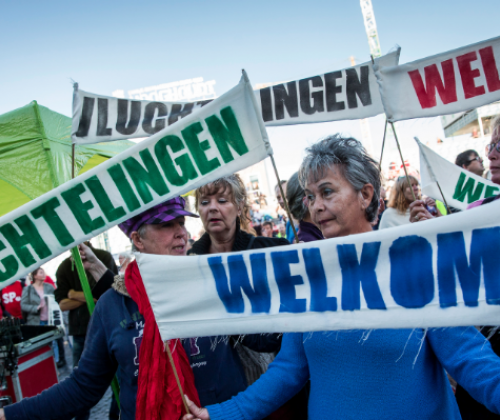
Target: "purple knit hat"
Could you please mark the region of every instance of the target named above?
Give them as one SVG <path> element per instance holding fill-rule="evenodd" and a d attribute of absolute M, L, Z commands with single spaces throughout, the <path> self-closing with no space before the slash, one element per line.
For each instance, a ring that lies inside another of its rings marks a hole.
<path fill-rule="evenodd" d="M 138 230 L 143 224 L 158 224 L 170 221 L 181 216 L 199 217 L 199 216 L 189 212 L 184 209 L 185 205 L 185 200 L 180 196 L 159 204 L 137 215 L 118 225 L 120 229 L 124 232 L 126 236 L 130 238 L 131 233 Z"/>

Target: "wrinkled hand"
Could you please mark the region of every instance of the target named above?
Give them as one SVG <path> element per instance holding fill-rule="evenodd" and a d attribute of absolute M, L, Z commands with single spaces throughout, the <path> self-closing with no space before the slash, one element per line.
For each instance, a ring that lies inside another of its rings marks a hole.
<path fill-rule="evenodd" d="M 94 278 L 97 282 L 102 277 L 107 270 L 107 267 L 98 259 L 94 253 L 91 248 L 84 244 L 80 244 L 78 247 L 83 264 L 84 268 L 89 271 L 89 272 Z"/>
<path fill-rule="evenodd" d="M 210 420 L 210 417 L 207 409 L 198 407 L 194 402 L 190 401 L 187 395 L 185 395 L 185 398 L 189 409 L 191 413 L 192 414 L 187 414 L 182 417 L 182 420 Z"/>
<path fill-rule="evenodd" d="M 412 223 L 420 221 L 433 219 L 435 217 L 430 214 L 425 205 L 425 202 L 421 200 L 416 200 L 410 204 L 410 222 Z"/>

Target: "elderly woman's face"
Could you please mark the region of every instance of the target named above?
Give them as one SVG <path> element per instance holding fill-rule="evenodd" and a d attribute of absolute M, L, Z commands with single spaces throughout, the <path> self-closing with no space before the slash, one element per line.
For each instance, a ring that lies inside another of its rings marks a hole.
<path fill-rule="evenodd" d="M 315 182 L 308 182 L 305 190 L 308 203 L 308 208 L 313 220 L 320 228 L 325 238 L 330 238 L 349 235 L 363 232 L 370 228 L 365 216 L 365 210 L 371 201 L 373 194 L 373 187 L 367 183 L 361 192 L 356 192 L 340 171 L 334 166 L 326 170 L 323 178 Z"/>
<path fill-rule="evenodd" d="M 219 235 L 231 232 L 232 229 L 235 229 L 236 224 L 236 220 L 240 213 L 240 210 L 234 202 L 231 191 L 227 187 L 225 190 L 221 188 L 214 194 L 208 195 L 202 194 L 199 201 L 199 213 L 206 232 L 210 235 Z"/>

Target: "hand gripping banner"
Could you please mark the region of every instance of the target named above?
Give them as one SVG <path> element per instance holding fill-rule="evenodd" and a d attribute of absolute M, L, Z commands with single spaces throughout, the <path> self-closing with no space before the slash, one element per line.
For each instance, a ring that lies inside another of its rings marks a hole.
<path fill-rule="evenodd" d="M 472 173 L 452 163 L 440 156 L 431 149 L 418 141 L 420 153 L 420 169 L 422 189 L 424 194 L 438 200 L 442 200 L 441 194 L 437 185 L 437 181 L 449 206 L 464 210 L 472 203 L 478 200 L 497 195 L 500 191 L 499 185 L 495 184 L 488 180 Z"/>
<path fill-rule="evenodd" d="M 500 61 L 500 37 L 498 37 L 402 65 L 390 67 L 384 67 L 381 62 L 376 62 L 374 66 L 387 119 L 391 122 L 415 118 L 431 117 L 461 112 L 485 105 L 500 100 L 500 80 L 498 68 Z"/>
<path fill-rule="evenodd" d="M 298 80 L 278 84 L 255 91 L 261 114 L 266 126 L 284 125 L 367 118 L 384 112 L 376 79 L 371 63 L 364 63 L 352 67 Z M 73 102 L 72 141 L 77 144 L 86 144 L 124 139 L 148 137 L 205 106 L 210 100 L 187 103 L 180 103 L 123 99 L 98 95 L 80 90 L 75 83 Z M 394 66 L 398 64 L 400 49 L 399 47 L 394 51 L 375 60 L 384 66 Z"/>
<path fill-rule="evenodd" d="M 180 257 L 136 254 L 140 271 L 163 339 L 255 333 L 325 331 L 330 330 L 388 328 L 418 328 L 473 325 L 497 325 L 500 318 L 500 259 L 497 255 L 500 248 L 500 200 L 493 203 L 460 213 L 423 222 L 351 236 L 294 245 L 233 253 Z"/>
<path fill-rule="evenodd" d="M 197 112 L 184 118 L 176 124 L 162 130 L 142 142 L 87 172 L 0 218 L 0 288 L 4 287 L 66 250 L 159 203 L 184 193 L 221 177 L 228 175 L 260 161 L 272 153 L 248 77 L 245 72 L 238 85 Z"/>

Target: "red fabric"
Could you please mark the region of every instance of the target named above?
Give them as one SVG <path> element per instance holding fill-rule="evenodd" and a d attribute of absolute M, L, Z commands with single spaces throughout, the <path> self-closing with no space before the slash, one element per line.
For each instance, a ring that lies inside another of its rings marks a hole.
<path fill-rule="evenodd" d="M 136 420 L 177 420 L 186 414 L 179 389 L 159 332 L 149 300 L 147 296 L 137 263 L 133 261 L 128 266 L 125 273 L 125 284 L 128 292 L 132 298 L 138 305 L 140 313 L 144 316 L 145 322 L 140 350 L 138 385 L 136 408 Z M 177 339 L 168 341 L 182 388 L 186 395 L 199 406 L 199 399 L 194 380 L 194 375 L 190 366 L 188 358 L 180 341 Z"/>
<path fill-rule="evenodd" d="M 22 293 L 22 285 L 19 280 L 1 290 L 1 296 L 2 302 L 6 311 L 12 316 L 16 318 L 22 319 L 21 301 Z"/>
<path fill-rule="evenodd" d="M 51 278 L 50 276 L 46 276 L 46 279 L 45 277 L 44 283 L 47 283 L 53 286 L 55 290 L 56 287 L 56 284 L 55 283 Z"/>

